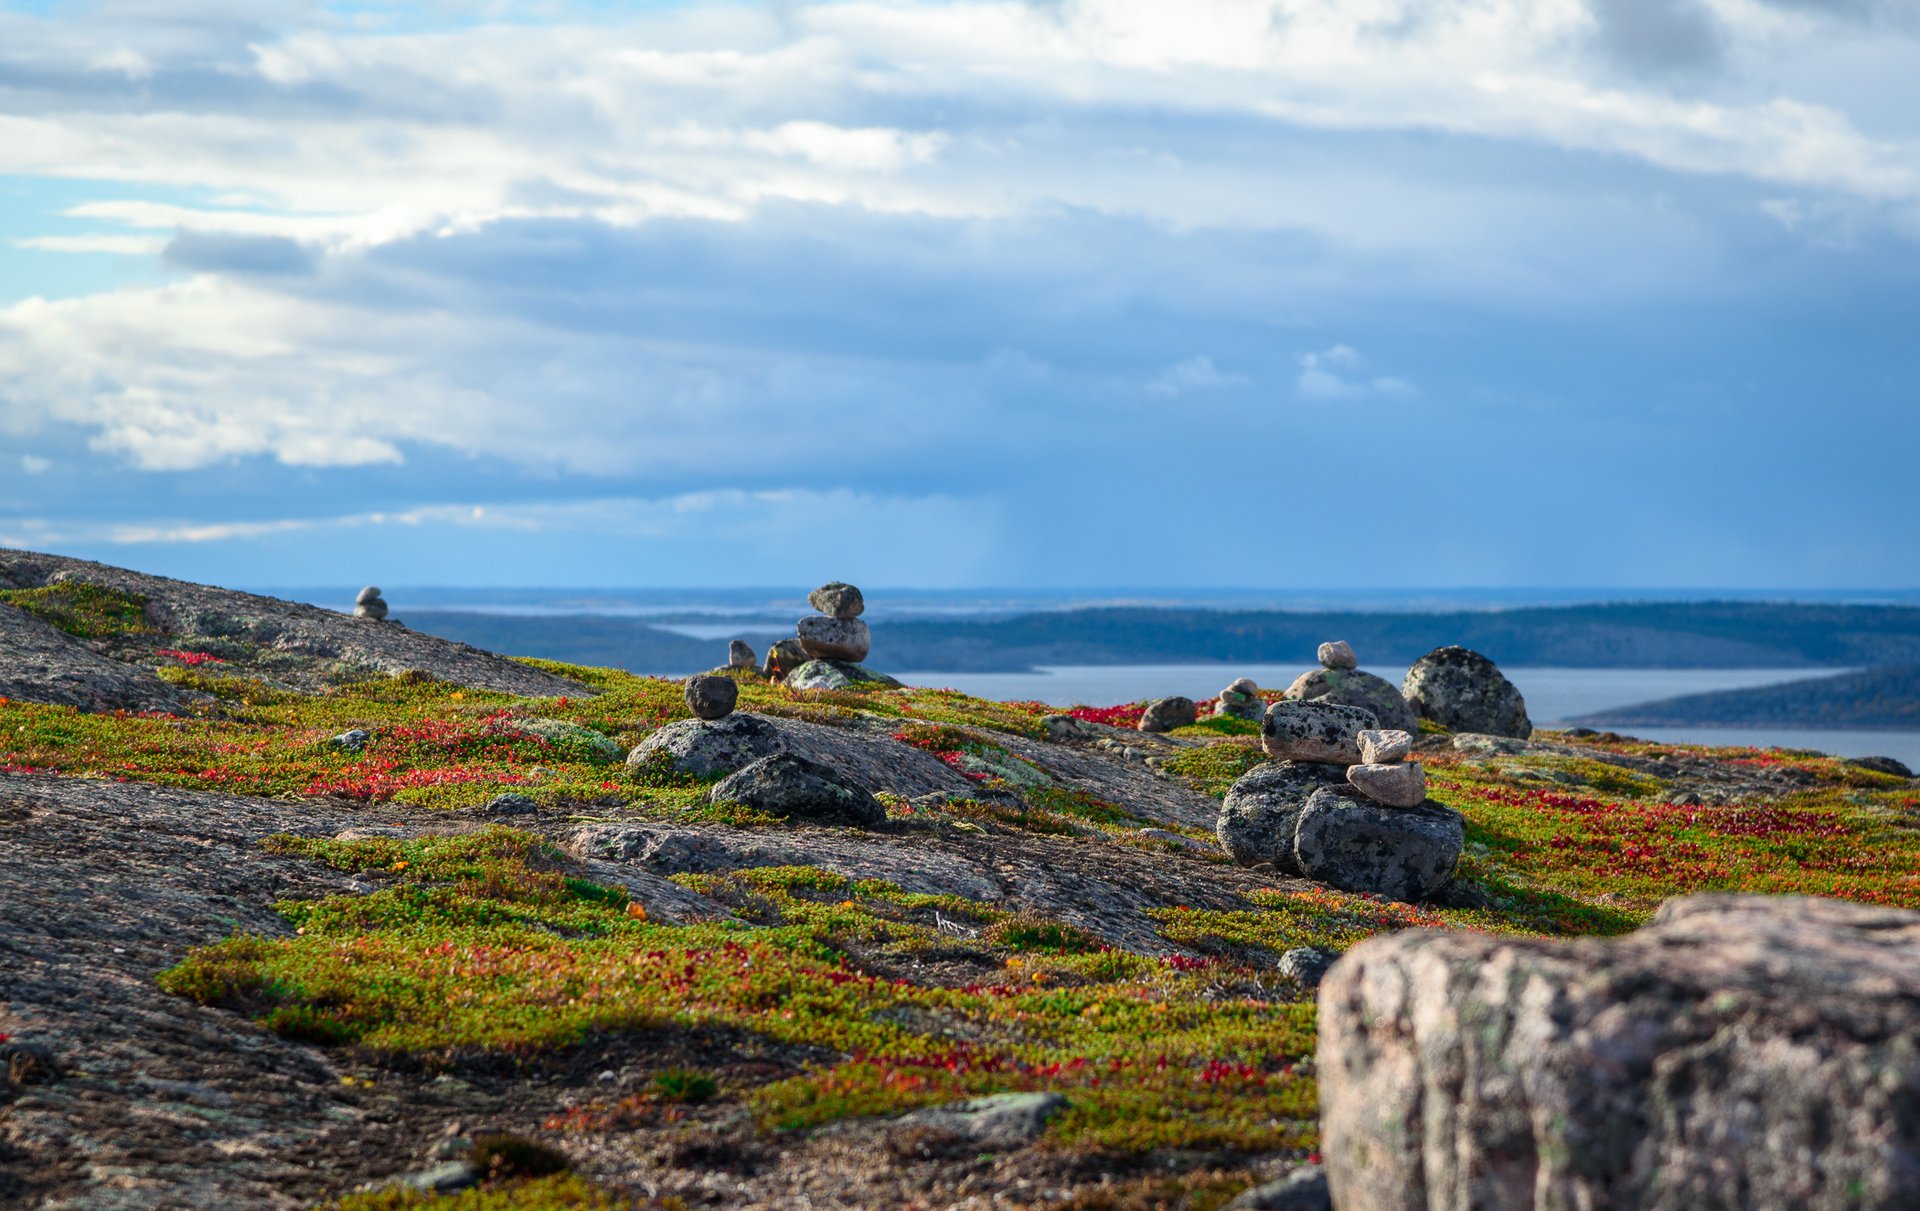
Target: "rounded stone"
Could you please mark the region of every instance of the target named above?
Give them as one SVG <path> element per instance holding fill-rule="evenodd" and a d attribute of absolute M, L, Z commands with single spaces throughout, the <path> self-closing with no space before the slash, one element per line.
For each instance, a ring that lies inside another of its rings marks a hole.
<path fill-rule="evenodd" d="M 1321 668 L 1301 675 L 1284 693 L 1287 699 L 1325 702 L 1362 708 L 1374 714 L 1379 728 L 1404 730 L 1412 733 L 1418 731 L 1418 716 L 1396 686 L 1375 675 L 1358 669 L 1344 670 Z"/>
<path fill-rule="evenodd" d="M 683 695 L 689 708 L 698 718 L 705 720 L 718 720 L 732 713 L 738 700 L 738 686 L 730 677 L 703 673 L 689 678 Z"/>
<path fill-rule="evenodd" d="M 1364 763 L 1352 766 L 1347 770 L 1349 784 L 1375 802 L 1391 807 L 1410 808 L 1422 804 L 1426 798 L 1426 782 L 1422 765 L 1416 762 Z"/>
<path fill-rule="evenodd" d="M 1436 648 L 1411 666 L 1401 687 L 1405 699 L 1419 715 L 1456 732 L 1466 732 L 1526 739 L 1533 732 L 1522 695 L 1488 657 L 1460 646 Z"/>
<path fill-rule="evenodd" d="M 1357 658 L 1350 644 L 1342 639 L 1319 644 L 1317 651 L 1317 659 L 1324 668 L 1335 670 L 1351 670 L 1357 668 Z"/>
<path fill-rule="evenodd" d="M 677 773 L 703 778 L 729 774 L 762 757 L 785 750 L 785 741 L 778 729 L 757 715 L 736 712 L 717 720 L 683 720 L 665 725 L 640 742 L 627 756 L 626 765 L 637 772 L 660 760 Z"/>
<path fill-rule="evenodd" d="M 1464 823 L 1459 813 L 1431 801 L 1413 808 L 1389 808 L 1367 800 L 1349 786 L 1315 790 L 1300 813 L 1295 834 L 1295 858 L 1300 871 L 1312 879 L 1348 892 L 1378 895 L 1407 904 L 1427 899 L 1442 888 L 1451 876 L 1464 844 Z"/>
<path fill-rule="evenodd" d="M 1147 704 L 1137 726 L 1140 731 L 1154 733 L 1166 732 L 1178 727 L 1189 725 L 1197 721 L 1197 707 L 1191 699 L 1181 696 L 1172 696 L 1155 700 Z"/>
<path fill-rule="evenodd" d="M 758 667 L 758 658 L 752 646 L 740 639 L 732 639 L 729 645 L 728 666 L 732 668 L 753 670 Z"/>
<path fill-rule="evenodd" d="M 809 604 L 822 615 L 844 620 L 857 619 L 864 611 L 864 600 L 860 588 L 835 580 L 812 591 L 808 597 Z"/>
<path fill-rule="evenodd" d="M 1324 947 L 1306 946 L 1290 949 L 1281 955 L 1278 965 L 1279 974 L 1295 981 L 1310 990 L 1317 988 L 1326 972 L 1340 957 L 1339 952 Z"/>
<path fill-rule="evenodd" d="M 361 589 L 355 599 L 356 605 L 363 605 L 378 599 L 382 596 L 382 590 L 377 586 L 369 585 Z"/>
<path fill-rule="evenodd" d="M 1299 874 L 1294 848 L 1297 819 L 1315 790 L 1344 785 L 1346 774 L 1342 766 L 1311 762 L 1281 761 L 1258 766 L 1238 779 L 1226 794 L 1216 826 L 1216 836 L 1222 848 L 1240 865 L 1251 866 L 1265 861 L 1284 873 Z"/>
<path fill-rule="evenodd" d="M 1373 714 L 1362 708 L 1317 700 L 1276 702 L 1265 711 L 1262 724 L 1262 747 L 1269 755 L 1280 759 L 1331 763 L 1344 767 L 1358 762 L 1360 754 L 1358 736 L 1361 731 L 1375 729 L 1378 722 Z"/>
<path fill-rule="evenodd" d="M 827 766 L 796 754 L 783 752 L 756 760 L 716 784 L 708 796 L 713 803 L 734 802 L 781 818 L 837 819 L 868 827 L 885 823 L 885 808 L 872 794 Z"/>
<path fill-rule="evenodd" d="M 809 658 L 857 663 L 865 659 L 870 652 L 870 633 L 866 623 L 856 618 L 839 618 L 822 615 L 815 615 L 800 619 L 797 629 L 800 646 Z"/>

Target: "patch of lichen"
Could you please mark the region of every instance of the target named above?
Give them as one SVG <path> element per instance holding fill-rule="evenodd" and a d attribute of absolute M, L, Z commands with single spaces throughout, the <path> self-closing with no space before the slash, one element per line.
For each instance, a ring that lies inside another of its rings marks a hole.
<path fill-rule="evenodd" d="M 153 632 L 145 617 L 146 596 L 77 580 L 67 580 L 37 588 L 0 590 L 0 602 L 15 606 L 82 640 Z"/>

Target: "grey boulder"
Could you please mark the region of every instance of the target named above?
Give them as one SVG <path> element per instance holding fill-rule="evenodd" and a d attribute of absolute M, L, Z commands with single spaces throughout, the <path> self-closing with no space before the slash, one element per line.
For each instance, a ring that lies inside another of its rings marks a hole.
<path fill-rule="evenodd" d="M 1310 990 L 1318 987 L 1325 974 L 1340 957 L 1339 952 L 1323 947 L 1307 946 L 1289 949 L 1281 955 L 1277 967 L 1279 974 L 1296 982 Z"/>
<path fill-rule="evenodd" d="M 382 598 L 382 590 L 377 586 L 369 585 L 361 589 L 355 599 L 355 605 L 364 605 Z"/>
<path fill-rule="evenodd" d="M 1458 645 L 1437 648 L 1410 666 L 1402 687 L 1404 697 L 1420 715 L 1456 732 L 1485 734 L 1524 739 L 1531 735 L 1532 727 L 1522 695 L 1487 657 Z"/>
<path fill-rule="evenodd" d="M 1216 836 L 1221 846 L 1238 865 L 1250 866 L 1265 862 L 1285 873 L 1300 874 L 1295 852 L 1295 835 L 1300 814 L 1316 790 L 1344 785 L 1346 777 L 1343 766 L 1310 762 L 1282 761 L 1260 765 L 1240 777 L 1227 792 L 1216 825 Z"/>
<path fill-rule="evenodd" d="M 896 679 L 853 662 L 822 660 L 810 660 L 789 672 L 784 683 L 791 688 L 809 690 L 840 690 L 876 686 L 887 688 L 900 688 L 902 684 Z"/>
<path fill-rule="evenodd" d="M 1410 808 L 1420 805 L 1426 798 L 1426 782 L 1422 765 L 1416 762 L 1363 764 L 1350 766 L 1347 772 L 1349 783 L 1372 801 L 1391 807 Z"/>
<path fill-rule="evenodd" d="M 1004 1150 L 1024 1145 L 1043 1133 L 1049 1120 L 1069 1106 L 1068 1100 L 1057 1092 L 1012 1092 L 986 1096 L 915 1112 L 898 1119 L 900 1125 L 927 1127 L 965 1139 L 979 1148 Z"/>
<path fill-rule="evenodd" d="M 656 762 L 664 763 L 674 772 L 700 778 L 730 774 L 765 756 L 784 751 L 787 745 L 777 728 L 753 714 L 735 713 L 718 720 L 684 720 L 665 725 L 640 742 L 626 758 L 627 766 L 636 770 L 650 767 Z"/>
<path fill-rule="evenodd" d="M 1401 761 L 1412 751 L 1413 737 L 1409 732 L 1396 729 L 1374 729 L 1363 731 L 1358 735 L 1362 764 L 1383 764 Z"/>
<path fill-rule="evenodd" d="M 1284 693 L 1289 700 L 1320 701 L 1363 708 L 1373 714 L 1379 728 L 1403 730 L 1413 733 L 1418 731 L 1418 716 L 1397 687 L 1376 675 L 1357 669 L 1332 669 L 1322 668 L 1302 674 Z"/>
<path fill-rule="evenodd" d="M 732 668 L 752 670 L 758 668 L 758 658 L 752 646 L 740 639 L 732 639 L 729 644 L 728 667 Z"/>
<path fill-rule="evenodd" d="M 1343 640 L 1320 643 L 1317 652 L 1318 661 L 1324 668 L 1336 670 L 1349 670 L 1357 668 L 1357 658 L 1351 646 Z"/>
<path fill-rule="evenodd" d="M 1606 1208 L 1610 1211 L 1873 1209 L 1913 1208 L 1920 1175 L 1920 913 L 1823 899 L 1709 894 L 1668 901 L 1642 930 L 1618 939 L 1547 940 L 1448 930 L 1412 930 L 1367 940 L 1345 956 L 1320 989 L 1318 1063 L 1323 1150 L 1334 1201 L 1344 1211 L 1464 1211 L 1468 1208 Z"/>
<path fill-rule="evenodd" d="M 1178 727 L 1193 724 L 1197 719 L 1196 704 L 1191 699 L 1181 696 L 1171 696 L 1152 701 L 1146 705 L 1138 724 L 1138 731 L 1157 733 L 1166 732 Z"/>
<path fill-rule="evenodd" d="M 808 597 L 809 604 L 821 614 L 838 619 L 855 619 L 864 612 L 864 599 L 860 589 L 844 582 L 834 581 L 813 590 Z"/>
<path fill-rule="evenodd" d="M 1414 903 L 1430 897 L 1449 881 L 1464 845 L 1464 822 L 1459 813 L 1431 801 L 1415 808 L 1389 808 L 1364 799 L 1348 786 L 1316 790 L 1300 812 L 1295 834 L 1295 859 L 1300 872 L 1317 881 L 1344 891 L 1382 896 L 1399 902 Z"/>
<path fill-rule="evenodd" d="M 869 628 L 858 618 L 838 618 L 822 615 L 815 615 L 801 619 L 797 625 L 798 640 L 802 649 L 810 659 L 858 663 L 868 656 L 871 644 Z"/>
<path fill-rule="evenodd" d="M 511 792 L 496 795 L 487 802 L 482 810 L 489 814 L 500 816 L 522 816 L 536 814 L 538 810 L 538 804 L 528 796 Z"/>
<path fill-rule="evenodd" d="M 738 699 L 738 686 L 729 676 L 702 674 L 689 678 L 684 691 L 685 701 L 694 715 L 703 720 L 717 720 L 732 714 Z"/>
<path fill-rule="evenodd" d="M 824 764 L 784 751 L 755 761 L 717 783 L 708 794 L 712 803 L 733 802 L 782 818 L 833 819 L 869 827 L 885 823 L 885 808 L 873 795 Z"/>
<path fill-rule="evenodd" d="M 1280 759 L 1329 763 L 1344 766 L 1357 763 L 1360 759 L 1359 732 L 1377 728 L 1376 717 L 1364 709 L 1326 702 L 1280 701 L 1265 710 L 1262 727 L 1262 747 L 1267 754 Z"/>
<path fill-rule="evenodd" d="M 386 601 L 376 597 L 368 601 L 357 603 L 353 612 L 354 616 L 379 621 L 385 620 L 390 612 Z"/>
<path fill-rule="evenodd" d="M 1223 1211 L 1333 1211 L 1327 1178 L 1323 1166 L 1311 1164 L 1297 1169 L 1284 1178 L 1258 1186 L 1244 1192 L 1226 1205 Z"/>

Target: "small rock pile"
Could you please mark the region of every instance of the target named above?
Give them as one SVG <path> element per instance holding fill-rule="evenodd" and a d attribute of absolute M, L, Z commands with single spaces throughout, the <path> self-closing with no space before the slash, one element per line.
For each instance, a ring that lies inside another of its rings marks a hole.
<path fill-rule="evenodd" d="M 1223 848 L 1242 865 L 1267 864 L 1284 873 L 1306 876 L 1339 889 L 1413 902 L 1430 897 L 1449 881 L 1464 844 L 1464 821 L 1456 811 L 1426 799 L 1424 773 L 1418 763 L 1407 762 L 1414 739 L 1406 729 L 1381 729 L 1375 716 L 1363 708 L 1320 700 L 1275 702 L 1262 723 L 1262 748 L 1275 759 L 1244 774 L 1227 793 L 1215 832 Z"/>
<path fill-rule="evenodd" d="M 860 683 L 877 683 L 898 688 L 901 682 L 863 667 L 871 646 L 870 630 L 860 616 L 864 611 L 864 597 L 856 586 L 837 581 L 816 588 L 807 599 L 818 613 L 799 619 L 796 638 L 777 641 L 768 651 L 763 673 L 770 679 L 801 689 L 844 689 Z"/>
<path fill-rule="evenodd" d="M 377 586 L 370 585 L 362 588 L 356 598 L 354 616 L 380 621 L 386 620 L 390 609 L 381 594 L 381 589 Z"/>
<path fill-rule="evenodd" d="M 1263 718 L 1267 705 L 1260 695 L 1259 687 L 1253 679 L 1242 677 L 1234 681 L 1221 691 L 1216 701 L 1213 713 L 1215 717 L 1232 717 L 1257 722 Z"/>
<path fill-rule="evenodd" d="M 1317 656 L 1322 667 L 1301 675 L 1285 692 L 1285 699 L 1319 701 L 1361 708 L 1373 714 L 1379 727 L 1418 733 L 1418 715 L 1398 687 L 1378 676 L 1359 669 L 1353 649 L 1347 642 L 1336 640 L 1319 645 Z"/>

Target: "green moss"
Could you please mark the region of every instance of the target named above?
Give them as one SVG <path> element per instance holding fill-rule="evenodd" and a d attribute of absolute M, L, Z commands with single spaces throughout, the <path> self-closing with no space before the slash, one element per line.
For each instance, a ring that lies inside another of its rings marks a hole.
<path fill-rule="evenodd" d="M 1271 760 L 1261 749 L 1257 741 L 1233 739 L 1199 748 L 1188 749 L 1167 759 L 1161 767 L 1168 772 L 1182 777 L 1204 792 L 1217 798 L 1223 798 L 1232 784 L 1248 771 Z"/>
<path fill-rule="evenodd" d="M 1201 719 L 1192 724 L 1173 729 L 1169 734 L 1173 736 L 1191 737 L 1236 736 L 1260 736 L 1262 728 L 1262 721 L 1230 716 L 1216 715 Z"/>
<path fill-rule="evenodd" d="M 426 1207 L 438 1211 L 637 1211 L 641 1204 L 598 1188 L 574 1176 L 555 1176 L 528 1180 L 506 1182 L 444 1195 L 399 1188 L 351 1195 L 323 1205 L 321 1211 L 409 1211 Z"/>
<path fill-rule="evenodd" d="M 37 588 L 0 591 L 0 601 L 17 607 L 70 634 L 83 639 L 93 639 L 121 635 L 148 633 L 152 631 L 145 618 L 146 596 L 76 580 L 69 580 Z"/>

